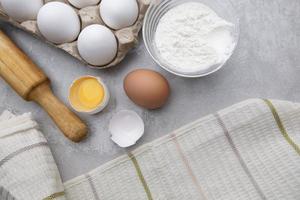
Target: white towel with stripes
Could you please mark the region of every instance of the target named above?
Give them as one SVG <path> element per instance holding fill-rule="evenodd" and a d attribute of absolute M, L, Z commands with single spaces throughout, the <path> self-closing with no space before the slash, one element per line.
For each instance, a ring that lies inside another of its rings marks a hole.
<path fill-rule="evenodd" d="M 47 143 L 47 141 L 39 130 L 36 122 L 32 120 L 30 114 L 24 114 L 20 116 L 16 116 L 6 110 L 0 117 L 0 200 L 41 200 L 56 199 L 61 200 L 65 199 L 63 195 L 64 190 L 57 167 Z"/>
<path fill-rule="evenodd" d="M 59 176 L 51 154 L 45 143 L 44 137 L 35 129 L 36 124 L 26 115 L 8 120 L 6 113 L 1 118 L 6 118 L 6 122 L 0 120 L 0 200 L 2 194 L 7 199 L 20 199 L 24 200 L 39 199 L 64 199 L 60 192 L 64 190 L 66 200 L 300 200 L 300 104 L 283 101 L 273 101 L 257 99 L 250 99 L 200 119 L 150 143 L 144 145 L 85 174 L 61 184 Z"/>

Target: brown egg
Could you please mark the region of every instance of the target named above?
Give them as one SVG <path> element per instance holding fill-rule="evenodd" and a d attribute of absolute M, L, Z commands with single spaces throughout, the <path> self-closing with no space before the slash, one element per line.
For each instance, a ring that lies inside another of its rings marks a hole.
<path fill-rule="evenodd" d="M 166 102 L 169 96 L 170 92 L 170 88 L 167 80 L 162 75 L 157 72 L 151 70 L 145 69 L 140 69 L 131 72 L 127 75 L 124 81 L 124 89 L 129 98 L 135 103 L 143 107 L 150 109 L 156 109 L 162 107 Z"/>

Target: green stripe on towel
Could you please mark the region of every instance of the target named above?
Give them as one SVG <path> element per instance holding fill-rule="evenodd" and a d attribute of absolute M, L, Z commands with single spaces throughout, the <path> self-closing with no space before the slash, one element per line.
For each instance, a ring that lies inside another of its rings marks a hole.
<path fill-rule="evenodd" d="M 63 190 L 62 192 L 58 192 L 51 195 L 43 199 L 44 200 L 53 200 L 64 195 L 65 194 Z"/>
<path fill-rule="evenodd" d="M 128 155 L 132 162 L 135 168 L 137 174 L 140 180 L 147 195 L 148 199 L 149 200 L 153 200 L 150 190 L 145 179 L 143 175 L 140 167 L 137 160 L 133 154 L 129 152 L 128 151 Z"/>
<path fill-rule="evenodd" d="M 266 99 L 264 99 L 264 102 L 267 104 L 271 111 L 281 133 L 287 142 L 293 147 L 296 152 L 300 155 L 300 148 L 291 138 L 287 132 L 283 124 L 275 107 L 270 100 Z"/>
<path fill-rule="evenodd" d="M 1 160 L 0 161 L 0 167 L 15 157 L 25 152 L 30 151 L 30 150 L 38 147 L 47 146 L 47 142 L 38 142 L 40 143 L 33 144 L 22 148 L 10 154 Z"/>

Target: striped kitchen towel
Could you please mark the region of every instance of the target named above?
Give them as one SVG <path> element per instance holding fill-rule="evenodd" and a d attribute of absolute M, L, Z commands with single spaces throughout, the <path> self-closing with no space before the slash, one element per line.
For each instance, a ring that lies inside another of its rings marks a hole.
<path fill-rule="evenodd" d="M 80 176 L 65 183 L 65 191 L 67 199 L 74 200 L 169 200 L 261 200 L 269 199 L 288 200 L 300 200 L 300 104 L 282 101 L 275 101 L 252 99 L 238 104 L 203 118 L 151 143 L 147 144 L 96 169 L 84 175 Z"/>
<path fill-rule="evenodd" d="M 252 99 L 240 103 L 198 120 L 171 133 L 107 163 L 92 171 L 62 184 L 60 180 L 57 168 L 44 138 L 40 132 L 36 130 L 36 124 L 28 114 L 16 117 L 6 112 L 0 118 L 0 200 L 10 200 L 61 199 L 76 200 L 188 200 L 263 200 L 267 199 L 290 200 L 300 200 L 300 104 L 282 101 L 275 101 Z"/>
<path fill-rule="evenodd" d="M 0 117 L 0 200 L 52 200 L 50 199 L 64 200 L 64 188 L 60 178 L 59 172 L 45 138 L 37 129 L 37 123 L 31 119 L 31 114 L 24 114 L 20 116 L 16 116 L 6 110 Z"/>

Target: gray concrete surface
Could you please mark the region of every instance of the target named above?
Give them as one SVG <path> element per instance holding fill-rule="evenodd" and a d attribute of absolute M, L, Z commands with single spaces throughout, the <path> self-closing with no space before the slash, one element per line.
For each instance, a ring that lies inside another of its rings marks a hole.
<path fill-rule="evenodd" d="M 89 125 L 91 130 L 88 139 L 79 144 L 74 144 L 65 139 L 46 114 L 35 104 L 25 102 L 12 91 L 4 82 L 0 79 L 0 110 L 9 109 L 17 113 L 32 112 L 34 117 L 40 124 L 41 128 L 48 140 L 64 180 L 67 180 L 90 170 L 125 152 L 125 150 L 117 147 L 111 140 L 107 127 L 109 120 L 114 113 L 121 109 L 132 109 L 139 113 L 146 122 L 146 130 L 145 135 L 134 148 L 172 131 L 189 122 L 230 105 L 246 99 L 260 97 L 300 101 L 300 0 L 232 0 L 240 17 L 241 31 L 239 44 L 233 56 L 224 68 L 216 73 L 207 77 L 195 79 L 188 79 L 177 77 L 159 68 L 151 59 L 146 51 L 142 40 L 136 49 L 132 50 L 123 62 L 112 69 L 100 71 L 89 69 L 75 59 L 59 50 L 49 46 L 27 34 L 1 22 L 1 27 L 51 78 L 54 91 L 63 101 L 67 103 L 68 88 L 72 80 L 81 75 L 88 74 L 101 76 L 109 86 L 112 96 L 109 106 L 100 114 L 94 116 L 80 115 Z M 157 70 L 167 77 L 172 89 L 172 95 L 167 105 L 160 110 L 150 111 L 143 109 L 133 104 L 126 96 L 122 87 L 122 82 L 125 75 L 135 68 L 149 68 Z"/>

